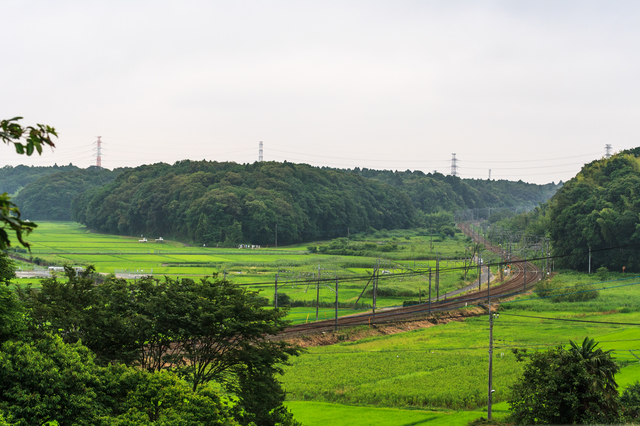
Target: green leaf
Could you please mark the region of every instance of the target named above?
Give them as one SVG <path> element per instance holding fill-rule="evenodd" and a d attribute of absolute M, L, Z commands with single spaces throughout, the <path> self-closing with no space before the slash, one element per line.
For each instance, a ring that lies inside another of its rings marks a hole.
<path fill-rule="evenodd" d="M 19 154 L 24 154 L 24 147 L 23 145 L 19 143 L 15 143 L 16 152 Z"/>

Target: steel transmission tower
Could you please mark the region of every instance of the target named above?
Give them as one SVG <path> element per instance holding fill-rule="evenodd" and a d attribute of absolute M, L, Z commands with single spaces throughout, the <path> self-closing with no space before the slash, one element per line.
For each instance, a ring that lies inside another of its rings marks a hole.
<path fill-rule="evenodd" d="M 605 147 L 605 158 L 608 159 L 611 157 L 612 145 L 610 144 L 606 144 Z"/>
<path fill-rule="evenodd" d="M 451 175 L 454 176 L 458 176 L 458 169 L 456 155 L 455 153 L 452 154 L 451 167 Z"/>
<path fill-rule="evenodd" d="M 96 167 L 101 168 L 101 163 L 102 145 L 101 136 L 97 136 L 97 141 L 93 143 L 97 146 L 94 148 L 96 151 Z"/>
<path fill-rule="evenodd" d="M 259 143 L 259 162 L 263 162 L 263 143 L 261 140 Z"/>

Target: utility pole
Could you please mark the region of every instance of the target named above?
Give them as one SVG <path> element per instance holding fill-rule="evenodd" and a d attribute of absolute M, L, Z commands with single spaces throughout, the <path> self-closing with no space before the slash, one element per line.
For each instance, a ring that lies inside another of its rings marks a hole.
<path fill-rule="evenodd" d="M 546 254 L 546 260 L 545 271 L 545 275 L 548 276 L 549 274 L 549 254 L 550 256 L 549 249 L 549 240 L 547 237 L 546 241 L 547 245 Z"/>
<path fill-rule="evenodd" d="M 588 269 L 588 273 L 591 274 L 591 248 L 589 245 L 589 254 L 588 263 L 589 261 Z"/>
<path fill-rule="evenodd" d="M 439 255 L 437 255 L 436 270 L 435 280 L 436 292 L 437 293 L 436 298 L 437 303 L 439 300 Z"/>
<path fill-rule="evenodd" d="M 275 277 L 275 283 L 274 302 L 274 306 L 277 310 L 278 306 L 278 278 L 279 272 L 278 272 Z"/>
<path fill-rule="evenodd" d="M 347 245 L 349 245 L 350 235 L 350 229 L 348 226 L 347 231 L 348 231 L 347 238 L 348 242 L 347 240 Z"/>
<path fill-rule="evenodd" d="M 338 298 L 338 288 L 339 284 L 338 280 L 338 276 L 336 274 L 336 288 L 335 293 L 336 291 L 335 300 L 335 330 L 336 334 L 338 330 L 338 303 L 339 305 Z"/>
<path fill-rule="evenodd" d="M 433 220 L 430 220 L 430 226 L 429 230 L 430 236 L 430 249 L 432 252 L 433 248 L 433 236 L 432 234 L 433 230 L 432 228 L 433 224 Z"/>
<path fill-rule="evenodd" d="M 278 232 L 278 225 L 276 222 L 275 229 L 275 248 L 277 249 Z"/>
<path fill-rule="evenodd" d="M 431 303 L 432 295 L 431 297 L 432 281 L 432 270 L 433 269 L 429 268 L 429 314 L 431 314 Z"/>
<path fill-rule="evenodd" d="M 479 282 L 478 290 L 481 291 L 482 271 L 482 260 L 481 253 L 479 250 L 478 255 L 478 284 Z"/>
<path fill-rule="evenodd" d="M 491 311 L 491 304 L 489 301 L 489 316 L 490 324 L 489 331 L 490 329 L 489 344 L 489 358 L 488 381 L 488 407 L 487 418 L 489 421 L 492 420 L 492 395 L 493 391 L 492 386 L 492 366 L 493 344 L 493 315 Z"/>
<path fill-rule="evenodd" d="M 524 258 L 524 279 L 523 286 L 525 293 L 526 291 L 526 280 L 527 264 L 526 257 L 526 253 L 525 251 Z"/>
<path fill-rule="evenodd" d="M 318 279 L 316 287 L 317 292 L 316 301 L 316 321 L 318 320 L 319 314 L 319 298 L 320 270 L 320 263 L 318 266 Z"/>
<path fill-rule="evenodd" d="M 611 157 L 612 145 L 610 144 L 606 144 L 605 147 L 605 158 L 608 159 Z"/>
<path fill-rule="evenodd" d="M 379 263 L 374 271 L 373 288 L 373 317 L 375 318 L 376 309 L 377 301 L 377 288 L 379 276 Z"/>

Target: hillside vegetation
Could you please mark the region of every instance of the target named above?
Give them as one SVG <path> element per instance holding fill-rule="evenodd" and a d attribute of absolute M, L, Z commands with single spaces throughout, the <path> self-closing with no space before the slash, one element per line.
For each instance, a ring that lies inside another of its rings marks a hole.
<path fill-rule="evenodd" d="M 517 207 L 532 208 L 543 202 L 547 201 L 562 185 L 553 183 L 542 185 L 532 184 L 519 181 L 472 179 L 464 179 L 435 172 L 426 174 L 418 170 L 413 172 L 409 170 L 403 172 L 384 170 L 361 169 L 356 168 L 352 172 L 371 179 L 375 179 L 389 184 L 407 193 L 416 207 L 427 213 L 435 213 L 442 210 L 451 211 L 465 209 L 484 208 Z"/>
<path fill-rule="evenodd" d="M 592 250 L 592 270 L 604 267 L 613 270 L 640 271 L 640 251 L 636 250 L 640 242 L 640 147 L 614 155 L 608 159 L 597 160 L 585 165 L 577 175 L 566 183 L 551 199 L 531 212 L 500 221 L 499 224 L 512 230 L 523 230 L 530 234 L 550 237 L 554 255 L 561 257 L 555 262 L 562 266 L 583 271 L 589 269 L 587 251 Z M 605 250 L 613 247 L 620 248 L 616 250 Z"/>
<path fill-rule="evenodd" d="M 56 173 L 66 171 L 74 171 L 79 169 L 70 163 L 68 166 L 30 166 L 20 165 L 16 166 L 6 165 L 0 169 L 0 193 L 6 192 L 10 194 L 14 194 L 24 187 L 42 177 Z"/>
<path fill-rule="evenodd" d="M 42 168 L 20 166 L 1 169 L 0 180 L 9 191 L 21 191 L 15 199 L 25 218 L 33 220 L 77 220 L 97 230 L 128 235 L 150 234 L 167 236 L 198 244 L 230 246 L 240 243 L 265 245 L 275 243 L 275 228 L 277 223 L 279 244 L 285 244 L 345 236 L 348 228 L 351 232 L 369 232 L 373 230 L 427 226 L 440 232 L 440 214 L 464 209 L 509 207 L 530 208 L 548 199 L 560 185 L 553 184 L 539 185 L 518 182 L 463 179 L 438 173 L 380 171 L 368 169 L 341 170 L 289 163 L 260 163 L 239 165 L 235 163 L 195 162 L 185 160 L 172 165 L 162 164 L 142 166 L 132 170 L 112 185 L 106 186 L 125 170 L 84 169 L 73 166 Z M 16 185 L 21 178 L 24 187 Z"/>
<path fill-rule="evenodd" d="M 117 169 L 111 170 L 94 167 L 64 171 L 43 176 L 25 186 L 13 200 L 20 209 L 23 216 L 31 220 L 71 220 L 71 203 L 80 194 L 87 190 L 113 181 L 124 169 Z"/>
<path fill-rule="evenodd" d="M 139 234 L 162 235 L 209 245 L 220 244 L 231 246 L 240 243 L 268 245 L 274 243 L 276 224 L 278 227 L 278 243 L 287 244 L 313 239 L 344 235 L 348 227 L 356 231 L 386 228 L 406 228 L 418 225 L 417 212 L 407 195 L 381 182 L 366 179 L 356 175 L 321 169 L 301 164 L 267 162 L 242 165 L 233 163 L 195 162 L 184 160 L 173 165 L 159 164 L 144 166 L 123 173 L 113 183 L 84 193 L 74 203 L 74 219 L 94 229 L 109 233 L 135 235 Z"/>

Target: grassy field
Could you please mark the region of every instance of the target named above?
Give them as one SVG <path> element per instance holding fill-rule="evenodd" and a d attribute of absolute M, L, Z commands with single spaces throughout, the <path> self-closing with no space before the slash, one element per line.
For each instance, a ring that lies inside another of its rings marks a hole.
<path fill-rule="evenodd" d="M 94 265 L 99 273 L 131 273 L 190 277 L 197 278 L 217 273 L 224 274 L 235 282 L 261 291 L 272 302 L 277 275 L 280 290 L 296 301 L 313 304 L 317 297 L 316 284 L 299 282 L 319 278 L 333 281 L 319 284 L 321 302 L 332 303 L 335 299 L 333 278 L 338 277 L 340 282 L 339 301 L 344 307 L 357 301 L 376 265 L 381 269 L 377 301 L 379 307 L 397 306 L 408 300 L 417 300 L 428 297 L 428 268 L 432 268 L 432 295 L 441 294 L 458 288 L 475 279 L 476 269 L 472 269 L 466 278 L 460 268 L 464 262 L 456 262 L 444 256 L 464 252 L 467 242 L 462 235 L 442 240 L 413 234 L 409 231 L 389 231 L 360 239 L 380 244 L 391 242 L 398 243 L 399 251 L 391 253 L 381 253 L 376 257 L 322 255 L 309 253 L 306 244 L 275 249 L 271 248 L 258 250 L 229 248 L 191 247 L 175 241 L 156 242 L 151 237 L 147 243 L 141 243 L 138 238 L 100 234 L 92 232 L 74 222 L 40 222 L 36 232 L 29 236 L 33 257 L 50 265 L 70 264 L 74 266 Z M 411 257 L 440 256 L 439 266 L 441 270 L 438 291 L 435 282 L 436 260 L 412 260 Z M 372 299 L 372 285 L 368 286 L 359 303 L 370 304 Z M 410 269 L 420 269 L 423 275 L 403 276 Z M 31 279 L 22 282 L 35 282 Z"/>
<path fill-rule="evenodd" d="M 358 412 L 351 405 L 366 405 L 399 409 L 440 410 L 464 410 L 464 415 L 448 424 L 465 424 L 470 420 L 466 414 L 486 410 L 488 355 L 488 319 L 487 315 L 399 334 L 374 337 L 323 347 L 313 347 L 288 366 L 283 380 L 290 401 L 333 403 L 338 411 Z M 564 273 L 553 278 L 567 293 L 578 291 L 587 284 L 599 290 L 598 298 L 585 302 L 554 302 L 549 299 L 542 299 L 535 293 L 523 295 L 501 306 L 500 315 L 494 322 L 494 402 L 505 404 L 509 394 L 509 387 L 521 374 L 523 363 L 517 362 L 511 349 L 543 350 L 556 345 L 567 345 L 569 340 L 581 341 L 588 336 L 598 341 L 603 349 L 612 350 L 622 369 L 616 377 L 621 390 L 640 379 L 640 364 L 634 354 L 640 356 L 640 276 L 609 274 L 603 279 L 595 275 Z M 293 405 L 294 413 L 299 409 L 303 418 L 313 405 Z M 316 416 L 330 415 L 333 409 L 323 408 Z M 329 423 L 337 425 L 349 425 L 350 421 Z M 412 418 L 398 424 L 411 424 Z"/>
<path fill-rule="evenodd" d="M 282 381 L 288 393 L 289 407 L 304 424 L 361 425 L 464 424 L 483 415 L 486 406 L 488 353 L 488 317 L 482 316 L 398 334 L 374 337 L 328 346 L 310 348 L 287 367 Z M 214 273 L 226 274 L 233 281 L 257 290 L 272 301 L 276 274 L 280 292 L 307 306 L 291 308 L 289 318 L 296 324 L 315 320 L 315 303 L 318 285 L 321 302 L 334 303 L 334 278 L 339 278 L 339 316 L 358 312 L 351 307 L 362 293 L 360 303 L 371 303 L 371 285 L 363 292 L 375 264 L 382 270 L 378 292 L 378 307 L 393 306 L 428 295 L 428 268 L 435 269 L 436 260 L 425 260 L 431 249 L 431 238 L 403 232 L 367 237 L 380 244 L 395 240 L 401 249 L 375 257 L 363 257 L 310 254 L 304 245 L 276 249 L 249 250 L 191 247 L 173 241 L 140 243 L 137 238 L 97 234 L 71 222 L 43 222 L 29 239 L 33 246 L 33 255 L 51 264 L 95 265 L 101 273 L 112 273 L 116 270 L 144 271 L 159 276 L 165 275 L 197 278 Z M 494 327 L 494 399 L 498 415 L 506 414 L 509 387 L 521 373 L 523 367 L 511 352 L 512 348 L 539 350 L 588 336 L 596 339 L 604 349 L 612 349 L 623 368 L 617 379 L 622 389 L 640 379 L 640 364 L 634 355 L 640 355 L 640 277 L 618 274 L 591 275 L 563 272 L 552 278 L 556 291 L 575 294 L 598 289 L 597 298 L 578 302 L 555 301 L 533 292 L 502 303 Z M 440 293 L 456 289 L 475 279 L 475 267 L 465 279 L 459 264 L 444 258 L 440 264 Z M 454 238 L 433 242 L 435 252 L 464 254 L 468 240 L 458 235 Z M 319 319 L 334 318 L 334 307 L 320 307 Z M 415 266 L 422 275 L 402 275 Z M 37 280 L 25 279 L 18 282 L 37 285 Z M 432 273 L 432 291 L 435 298 L 435 277 Z"/>
<path fill-rule="evenodd" d="M 288 408 L 294 413 L 296 419 L 300 421 L 305 425 L 341 425 L 364 426 L 415 426 L 425 424 L 437 426 L 460 425 L 466 425 L 471 421 L 487 415 L 481 410 L 458 411 L 445 410 L 433 411 L 410 409 L 381 408 L 369 406 L 358 406 L 317 402 L 310 402 L 292 401 L 287 403 Z M 506 404 L 496 404 L 493 410 L 494 418 L 498 419 L 505 416 L 507 412 Z"/>

